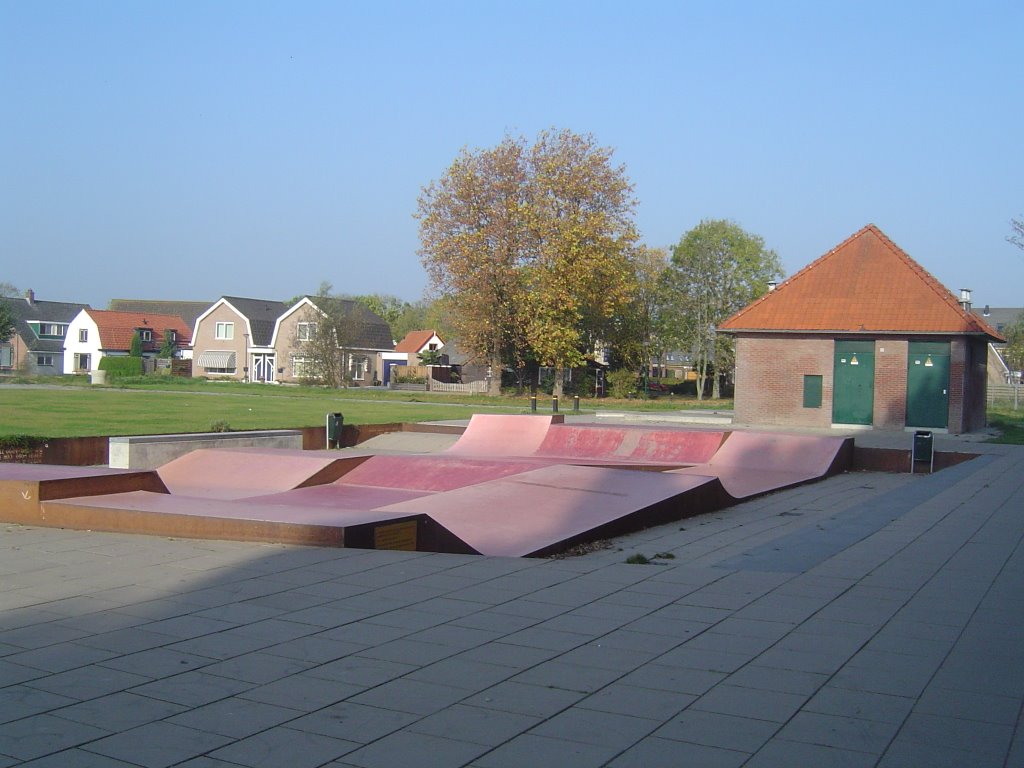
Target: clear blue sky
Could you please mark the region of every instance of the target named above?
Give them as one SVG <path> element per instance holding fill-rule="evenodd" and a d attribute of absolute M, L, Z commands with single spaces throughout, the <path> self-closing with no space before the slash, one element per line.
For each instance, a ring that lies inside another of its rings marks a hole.
<path fill-rule="evenodd" d="M 669 246 L 703 218 L 731 218 L 778 252 L 789 275 L 869 223 L 875 223 L 950 289 L 973 288 L 975 305 L 1024 306 L 1024 253 L 1006 242 L 1010 218 L 1024 217 L 1024 3 L 1014 2 L 464 2 L 176 2 L 0 0 L 0 280 L 35 289 L 39 298 L 106 304 L 111 297 L 213 300 L 223 294 L 282 299 L 315 290 L 323 279 L 343 293 L 386 293 L 417 300 L 426 286 L 413 214 L 420 188 L 441 175 L 461 147 L 493 147 L 507 133 L 532 137 L 550 126 L 592 134 L 623 163 L 637 190 L 639 227 L 647 245 Z"/>

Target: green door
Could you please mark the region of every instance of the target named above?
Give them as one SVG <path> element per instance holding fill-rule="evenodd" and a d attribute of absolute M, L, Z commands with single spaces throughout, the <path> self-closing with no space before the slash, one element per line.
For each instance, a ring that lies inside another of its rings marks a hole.
<path fill-rule="evenodd" d="M 917 427 L 946 428 L 948 425 L 950 357 L 950 343 L 930 342 L 910 342 L 908 358 L 906 426 Z"/>
<path fill-rule="evenodd" d="M 834 376 L 833 385 L 833 422 L 839 424 L 871 425 L 873 421 L 874 359 L 874 341 L 848 341 L 836 340 L 835 345 Z"/>

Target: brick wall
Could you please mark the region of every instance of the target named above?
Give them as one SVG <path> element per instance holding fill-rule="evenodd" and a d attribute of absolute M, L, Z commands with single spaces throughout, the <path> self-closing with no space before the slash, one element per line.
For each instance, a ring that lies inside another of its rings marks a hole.
<path fill-rule="evenodd" d="M 888 339 L 876 340 L 875 347 L 875 370 L 873 416 L 873 427 L 880 429 L 903 429 L 906 419 L 908 341 L 904 339 Z"/>
<path fill-rule="evenodd" d="M 787 425 L 809 427 L 827 427 L 831 425 L 833 342 L 827 338 L 791 335 L 759 335 L 737 337 L 735 411 L 735 421 L 739 424 Z M 803 379 L 805 375 L 822 375 L 822 405 L 817 408 L 803 408 Z"/>

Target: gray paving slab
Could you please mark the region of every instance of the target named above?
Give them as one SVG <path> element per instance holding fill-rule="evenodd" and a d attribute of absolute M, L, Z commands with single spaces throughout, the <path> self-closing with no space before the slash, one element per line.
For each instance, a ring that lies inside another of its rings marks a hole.
<path fill-rule="evenodd" d="M 982 452 L 983 457 L 929 477 L 858 473 L 779 493 L 726 510 L 616 539 L 612 548 L 565 560 L 527 560 L 185 540 L 9 526 L 0 529 L 0 765 L 100 768 L 177 765 L 199 768 L 294 765 L 375 766 L 706 766 L 1019 766 L 1024 757 L 1024 448 L 964 442 L 942 435 L 943 445 Z M 625 564 L 632 552 L 675 554 L 650 566 Z M 905 448 L 908 436 L 870 433 L 865 441 Z"/>

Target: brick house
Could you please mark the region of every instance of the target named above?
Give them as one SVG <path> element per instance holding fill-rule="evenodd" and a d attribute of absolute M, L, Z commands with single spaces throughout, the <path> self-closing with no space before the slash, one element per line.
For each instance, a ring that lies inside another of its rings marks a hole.
<path fill-rule="evenodd" d="M 860 426 L 895 430 L 921 428 L 960 434 L 986 426 L 986 365 L 989 342 L 1002 340 L 996 331 L 970 310 L 969 291 L 962 302 L 872 224 L 867 226 L 720 325 L 719 332 L 732 334 L 736 340 L 735 422 L 739 424 L 803 427 Z"/>

